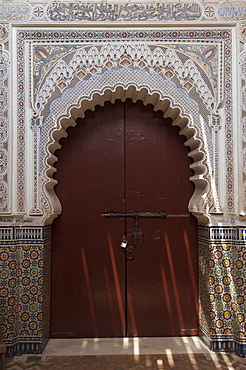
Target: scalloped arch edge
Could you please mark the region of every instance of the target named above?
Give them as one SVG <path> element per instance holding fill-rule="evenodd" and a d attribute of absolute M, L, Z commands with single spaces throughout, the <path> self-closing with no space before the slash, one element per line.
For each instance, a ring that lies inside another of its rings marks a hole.
<path fill-rule="evenodd" d="M 41 165 L 43 195 L 41 198 L 42 206 L 44 210 L 44 224 L 50 224 L 54 218 L 61 213 L 61 205 L 59 200 L 55 193 L 54 188 L 57 182 L 53 179 L 53 175 L 56 170 L 54 164 L 57 160 L 55 154 L 55 150 L 61 147 L 59 142 L 61 138 L 67 136 L 66 128 L 76 125 L 76 118 L 83 117 L 86 110 L 94 110 L 97 105 L 103 106 L 106 101 L 113 103 L 117 100 L 125 101 L 128 97 L 134 102 L 141 100 L 144 105 L 151 104 L 154 110 L 162 111 L 164 118 L 170 117 L 173 125 L 180 127 L 180 135 L 184 135 L 187 139 L 185 143 L 190 149 L 188 156 L 192 158 L 193 162 L 190 166 L 194 173 L 189 179 L 195 184 L 195 190 L 189 202 L 188 208 L 190 212 L 196 216 L 200 225 L 207 225 L 210 219 L 206 203 L 208 198 L 211 186 L 210 181 L 208 160 L 210 151 L 206 149 L 204 142 L 209 143 L 208 137 L 202 137 L 201 132 L 204 134 L 204 126 L 201 131 L 201 118 L 198 105 L 194 100 L 190 99 L 186 92 L 180 89 L 175 88 L 173 83 L 169 84 L 165 79 L 163 82 L 163 89 L 166 93 L 165 95 L 156 88 L 153 89 L 145 84 L 137 84 L 132 82 L 132 79 L 126 83 L 119 82 L 110 88 L 107 84 L 103 84 L 102 78 L 105 74 L 94 79 L 97 83 L 96 89 L 91 88 L 88 94 L 84 94 L 86 89 L 83 88 L 86 82 L 78 84 L 72 89 L 67 90 L 59 99 L 53 101 L 50 114 L 47 118 L 45 123 L 46 127 L 46 134 L 43 132 L 41 139 L 41 158 L 43 158 Z M 189 111 L 193 113 L 185 114 L 184 111 Z M 157 76 L 151 75 L 155 80 Z M 177 94 L 173 94 L 173 88 Z"/>

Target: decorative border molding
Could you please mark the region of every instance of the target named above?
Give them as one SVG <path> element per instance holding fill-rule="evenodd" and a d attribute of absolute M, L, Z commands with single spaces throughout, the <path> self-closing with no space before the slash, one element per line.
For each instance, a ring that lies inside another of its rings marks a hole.
<path fill-rule="evenodd" d="M 243 203 L 241 211 L 241 216 L 245 216 L 246 214 L 246 53 L 244 50 L 240 55 L 239 63 L 240 71 L 240 85 L 241 83 L 240 89 L 241 95 L 240 114 L 240 118 L 241 140 L 242 138 L 241 145 L 241 166 L 243 175 L 242 178 L 243 176 L 242 182 L 243 180 L 242 192 L 241 196 L 243 200 Z M 243 29 L 246 30 L 245 26 Z"/>
<path fill-rule="evenodd" d="M 231 28 L 216 29 L 157 29 L 109 29 L 95 30 L 71 29 L 67 28 L 48 30 L 44 28 L 19 29 L 17 33 L 18 77 L 18 108 L 18 136 L 23 134 L 23 118 L 25 110 L 24 103 L 25 90 L 20 88 L 25 83 L 24 66 L 26 58 L 24 44 L 29 45 L 29 51 L 33 47 L 35 51 L 30 55 L 35 55 L 35 63 L 39 71 L 41 71 L 41 75 L 36 74 L 37 78 L 36 83 L 38 90 L 31 90 L 45 100 L 39 102 L 44 105 L 46 113 L 49 108 L 44 94 L 51 94 L 47 90 L 54 87 L 54 81 L 45 86 L 42 77 L 43 72 L 48 76 L 55 71 L 54 66 L 65 68 L 64 72 L 72 73 L 73 67 L 68 70 L 69 62 L 64 63 L 65 56 L 69 54 L 69 46 L 74 52 L 83 46 L 87 51 L 95 45 L 101 49 L 105 45 L 124 43 L 139 44 L 152 43 L 158 51 L 158 45 L 165 47 L 171 43 L 175 49 L 176 54 L 186 55 L 187 60 L 195 58 L 203 64 L 211 86 L 208 91 L 216 95 L 216 105 L 221 101 L 225 100 L 225 115 L 223 125 L 226 131 L 225 159 L 226 163 L 226 212 L 231 213 L 235 212 L 234 195 L 233 139 L 233 123 L 232 116 L 233 107 L 231 82 L 232 76 L 232 39 Z M 23 191 L 23 168 L 26 158 L 18 156 L 18 191 L 17 195 L 18 199 L 19 210 L 24 211 L 25 195 Z M 69 76 L 59 80 L 60 85 L 56 87 L 53 99 L 61 96 L 63 89 L 71 88 Z M 96 72 L 89 72 L 85 67 L 79 75 L 76 81 L 84 80 L 100 72 L 101 66 L 94 64 Z M 192 42 L 203 45 L 202 53 L 197 49 L 193 50 L 190 46 Z M 217 87 L 211 71 L 216 71 L 219 76 Z M 35 119 L 39 117 L 39 107 L 33 102 L 36 112 Z M 113 65 L 111 69 L 116 68 L 124 68 L 124 66 L 114 67 L 115 60 L 108 60 Z M 216 49 L 217 67 L 212 57 Z M 49 67 L 45 72 L 41 69 L 42 63 Z M 23 146 L 20 146 L 20 155 L 22 155 Z M 207 207 L 213 206 L 209 200 Z M 217 114 L 216 106 L 212 109 Z M 226 71 L 223 77 L 222 70 Z M 56 49 L 51 46 L 56 44 Z M 217 179 L 215 176 L 215 188 Z M 215 207 L 216 213 L 219 207 Z M 86 73 L 87 77 L 82 75 Z M 47 115 L 42 118 L 46 119 Z M 37 54 L 39 52 L 39 60 Z"/>
<path fill-rule="evenodd" d="M 25 57 L 25 45 L 24 40 L 20 40 L 23 42 L 18 41 L 17 58 L 17 190 L 17 213 L 26 213 L 26 148 L 26 126 L 26 96 L 25 92 L 26 80 L 25 67 L 27 61 Z"/>
<path fill-rule="evenodd" d="M 10 213 L 11 205 L 10 186 L 9 182 L 10 176 L 10 164 L 9 155 L 10 157 L 9 149 L 10 145 L 9 130 L 9 71 L 10 61 L 9 52 L 4 49 L 8 36 L 8 28 L 3 25 L 0 25 L 0 43 L 2 40 L 2 44 L 0 44 L 0 91 L 0 213 L 5 214 Z"/>

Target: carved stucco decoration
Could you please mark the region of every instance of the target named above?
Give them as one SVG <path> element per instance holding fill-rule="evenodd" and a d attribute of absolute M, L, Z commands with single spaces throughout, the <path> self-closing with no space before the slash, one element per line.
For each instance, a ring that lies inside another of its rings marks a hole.
<path fill-rule="evenodd" d="M 47 14 L 47 19 L 52 22 L 149 22 L 186 21 L 197 21 L 201 19 L 202 15 L 202 8 L 200 4 L 196 2 L 186 2 L 182 3 L 178 2 L 134 2 L 121 1 L 113 3 L 114 2 L 85 2 L 81 1 L 71 2 L 60 2 L 55 1 L 48 4 L 46 12 Z"/>
<path fill-rule="evenodd" d="M 28 214 L 32 216 L 39 216 L 46 217 L 45 211 L 41 209 L 41 194 L 39 189 L 40 179 L 39 171 L 44 160 L 39 154 L 39 136 L 50 110 L 50 105 L 52 101 L 62 96 L 66 90 L 72 88 L 78 83 L 108 71 L 129 68 L 133 70 L 142 69 L 172 82 L 179 88 L 186 91 L 189 97 L 198 103 L 206 128 L 210 132 L 209 157 L 213 159 L 211 169 L 206 173 L 212 174 L 208 199 L 204 202 L 211 215 L 221 213 L 217 192 L 220 185 L 220 164 L 216 155 L 216 148 L 220 145 L 221 133 L 226 128 L 225 159 L 228 170 L 226 174 L 226 205 L 222 204 L 226 212 L 234 212 L 234 171 L 232 150 L 233 140 L 233 132 L 231 123 L 233 110 L 231 86 L 231 33 L 228 28 L 216 29 L 131 29 L 126 28 L 116 29 L 108 28 L 104 29 L 62 28 L 49 29 L 42 28 L 26 30 L 22 28 L 17 32 L 18 72 L 18 88 L 23 80 L 27 82 L 23 66 L 29 59 L 32 63 L 33 78 L 29 85 L 30 89 L 18 90 L 18 137 L 23 134 L 23 114 L 27 111 L 24 98 L 28 92 L 33 112 L 33 123 L 32 127 L 34 151 L 33 180 L 32 198 L 28 205 Z M 18 211 L 23 211 L 23 205 L 25 201 L 25 194 L 23 190 L 23 182 L 26 176 L 21 172 L 26 158 L 19 154 L 17 168 L 17 199 Z M 120 44 L 124 46 L 123 54 L 118 61 L 114 54 Z M 76 53 L 78 59 L 74 65 L 77 66 L 70 75 L 68 68 Z M 134 50 L 141 54 L 142 45 L 144 45 L 142 58 L 134 56 Z M 57 78 L 53 78 L 55 69 L 60 62 L 62 68 L 57 71 Z M 221 100 L 226 102 L 223 109 L 218 109 L 218 104 Z M 211 216 L 211 222 L 217 222 L 218 218 Z M 108 49 L 109 53 L 108 61 L 104 54 Z M 102 71 L 99 61 L 105 63 Z M 158 63 L 159 56 L 163 64 Z M 214 122 L 219 122 L 215 127 Z M 49 84 L 45 87 L 49 78 Z"/>
<path fill-rule="evenodd" d="M 1 50 L 0 55 L 0 118 L 0 211 L 4 214 L 8 214 L 10 210 L 10 200 L 11 198 L 9 192 L 10 166 L 9 156 L 10 158 L 9 149 L 10 148 L 9 141 L 9 76 L 9 54 L 6 50 Z M 7 28 L 0 24 L 0 41 L 5 42 L 8 36 Z M 1 43 L 0 47 L 2 47 Z"/>
<path fill-rule="evenodd" d="M 199 104 L 190 98 L 186 91 L 178 88 L 172 81 L 166 80 L 156 74 L 151 74 L 144 70 L 133 70 L 129 68 L 122 68 L 118 70 L 112 70 L 93 76 L 88 80 L 83 80 L 79 82 L 72 88 L 65 90 L 61 97 L 54 100 L 50 105 L 50 113 L 44 122 L 41 131 L 40 147 L 42 160 L 41 167 L 43 192 L 42 197 L 42 205 L 45 215 L 47 224 L 61 211 L 60 203 L 54 191 L 55 181 L 52 177 L 56 169 L 52 166 L 57 159 L 54 153 L 56 149 L 60 147 L 59 140 L 67 135 L 65 130 L 70 126 L 75 126 L 77 117 L 82 117 L 87 109 L 93 110 L 97 104 L 103 106 L 105 101 L 113 102 L 117 99 L 124 100 L 130 97 L 133 101 L 142 100 L 145 105 L 152 104 L 155 110 L 162 110 L 164 117 L 171 117 L 174 125 L 180 126 L 180 134 L 185 135 L 187 139 L 185 144 L 191 148 L 189 155 L 193 160 L 191 167 L 195 173 L 190 179 L 195 185 L 195 191 L 189 203 L 189 210 L 195 214 L 201 224 L 209 223 L 209 209 L 213 204 L 211 189 L 212 175 L 211 140 L 209 128 L 199 112 Z"/>
<path fill-rule="evenodd" d="M 246 52 L 244 51 L 240 54 L 240 58 L 239 62 L 240 66 L 241 88 L 241 130 L 242 146 L 241 153 L 243 180 L 243 185 L 241 193 L 241 195 L 243 206 L 240 212 L 241 216 L 245 217 L 246 213 Z M 244 37 L 245 36 L 245 32 L 243 32 Z M 245 29 L 245 25 L 243 29 L 244 31 Z"/>
<path fill-rule="evenodd" d="M 191 58 L 187 58 L 180 50 L 168 47 L 156 47 L 154 48 L 144 44 L 130 44 L 126 43 L 121 45 L 107 44 L 99 48 L 94 46 L 79 48 L 78 50 L 66 53 L 66 56 L 59 59 L 53 68 L 47 71 L 43 79 L 39 80 L 40 70 L 36 76 L 36 82 L 33 93 L 35 100 L 34 106 L 35 116 L 39 116 L 48 100 L 57 87 L 62 91 L 71 86 L 73 80 L 75 84 L 80 79 L 84 79 L 89 76 L 97 73 L 101 73 L 106 69 L 129 67 L 147 69 L 152 73 L 157 73 L 162 75 L 166 78 L 171 80 L 174 75 L 178 79 L 181 87 L 188 91 L 194 86 L 197 92 L 210 112 L 214 112 L 216 105 L 215 91 L 216 83 L 212 74 L 206 83 L 204 77 L 204 73 L 197 63 Z M 51 54 L 49 58 L 45 55 L 46 51 L 38 47 L 34 50 L 44 56 L 43 57 L 45 65 L 58 54 L 63 51 L 56 51 Z M 207 53 L 210 57 L 215 49 L 213 48 L 207 48 Z M 203 62 L 206 68 L 208 63 L 204 58 Z M 38 68 L 41 70 L 42 65 Z M 65 60 L 69 56 L 68 61 Z M 35 88 L 37 84 L 38 88 Z"/>
<path fill-rule="evenodd" d="M 209 209 L 217 212 L 219 208 L 217 190 L 213 175 L 212 156 L 211 128 L 199 112 L 199 104 L 187 95 L 192 87 L 208 114 L 216 114 L 216 85 L 212 75 L 208 76 L 194 60 L 183 53 L 170 47 L 151 47 L 145 44 L 126 44 L 116 45 L 108 43 L 100 47 L 89 46 L 66 52 L 60 59 L 47 70 L 43 79 L 36 78 L 33 90 L 34 98 L 33 105 L 35 113 L 34 118 L 41 128 L 40 163 L 44 193 L 42 197 L 42 206 L 47 224 L 61 211 L 60 204 L 53 190 L 55 183 L 52 177 L 54 171 L 53 164 L 57 159 L 54 155 L 55 149 L 59 147 L 59 139 L 66 135 L 65 131 L 68 126 L 75 125 L 75 119 L 84 113 L 86 109 L 94 109 L 96 104 L 103 105 L 105 100 L 113 102 L 117 99 L 125 100 L 128 96 L 134 101 L 140 99 L 146 104 L 151 103 L 155 110 L 162 110 L 165 117 L 170 117 L 174 120 L 173 124 L 179 126 L 182 134 L 188 138 L 186 143 L 191 149 L 190 155 L 194 162 L 191 166 L 195 173 L 191 180 L 195 183 L 196 189 L 190 201 L 189 208 L 198 218 L 201 225 L 209 222 Z M 41 54 L 45 50 L 37 49 Z M 102 100 L 98 99 L 98 95 L 102 95 Z M 171 80 L 174 75 L 176 79 Z M 40 214 L 38 208 L 36 213 Z"/>
<path fill-rule="evenodd" d="M 245 2 L 227 2 L 227 1 L 218 4 L 217 15 L 218 13 L 218 19 L 223 22 L 224 21 L 228 21 L 232 20 L 235 21 L 240 21 L 245 20 L 246 16 L 246 7 Z"/>
<path fill-rule="evenodd" d="M 11 22 L 26 22 L 30 19 L 32 11 L 31 3 L 30 5 L 29 2 L 9 1 L 5 1 L 7 2 L 1 2 L 0 5 L 0 22 L 4 21 Z"/>

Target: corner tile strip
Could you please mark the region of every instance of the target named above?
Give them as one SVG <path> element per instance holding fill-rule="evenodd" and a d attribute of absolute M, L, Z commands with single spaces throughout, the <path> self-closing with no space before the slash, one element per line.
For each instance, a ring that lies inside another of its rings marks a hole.
<path fill-rule="evenodd" d="M 0 249 L 0 311 L 2 322 L 2 328 L 7 348 L 7 355 L 12 356 L 21 353 L 41 353 L 49 331 L 49 309 L 50 293 L 49 289 L 50 275 L 50 227 L 37 227 L 0 227 L 1 244 Z"/>

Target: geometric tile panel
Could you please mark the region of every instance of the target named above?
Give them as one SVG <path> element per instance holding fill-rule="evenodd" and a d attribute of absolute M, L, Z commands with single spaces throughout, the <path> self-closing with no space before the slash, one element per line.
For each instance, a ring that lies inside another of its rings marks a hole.
<path fill-rule="evenodd" d="M 246 306 L 246 251 L 245 228 L 239 227 L 211 227 L 200 227 L 199 238 L 199 248 L 200 314 L 200 326 L 201 330 L 210 340 L 210 348 L 216 351 L 235 351 L 242 356 L 246 356 L 246 328 L 245 324 Z"/>
<path fill-rule="evenodd" d="M 0 312 L 2 320 L 3 333 L 7 348 L 7 355 L 10 356 L 23 353 L 41 353 L 47 342 L 49 333 L 50 299 L 50 261 L 51 227 L 0 227 Z M 216 351 L 235 352 L 241 356 L 246 357 L 246 327 L 245 323 L 246 303 L 246 229 L 242 227 L 230 226 L 216 227 L 211 226 L 207 227 L 199 227 L 199 237 L 200 327 L 202 335 L 206 337 L 210 348 Z"/>
<path fill-rule="evenodd" d="M 50 227 L 0 227 L 0 314 L 2 321 L 2 326 L 3 334 L 7 347 L 7 355 L 11 356 L 20 353 L 40 353 L 47 337 L 49 332 L 49 301 L 50 291 L 49 287 L 50 271 Z"/>

